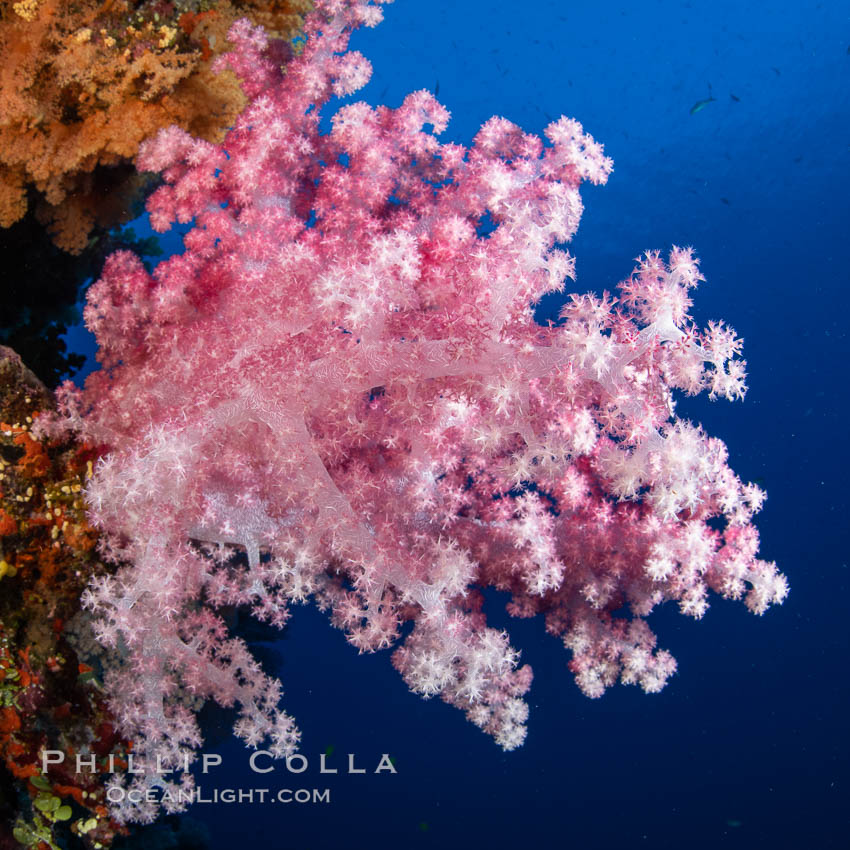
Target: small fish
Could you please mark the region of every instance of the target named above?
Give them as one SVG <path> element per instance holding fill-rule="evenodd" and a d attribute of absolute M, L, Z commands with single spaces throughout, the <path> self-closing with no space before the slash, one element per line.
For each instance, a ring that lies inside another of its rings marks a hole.
<path fill-rule="evenodd" d="M 730 93 L 730 98 L 735 102 L 741 102 L 741 99 L 734 94 Z"/>
<path fill-rule="evenodd" d="M 712 102 L 716 102 L 716 98 L 711 96 L 709 97 L 698 101 L 691 107 L 690 111 L 690 115 L 694 115 L 704 109 L 708 104 Z"/>
<path fill-rule="evenodd" d="M 722 203 L 723 203 L 726 205 L 730 205 L 730 200 L 724 197 L 721 197 L 720 199 Z"/>

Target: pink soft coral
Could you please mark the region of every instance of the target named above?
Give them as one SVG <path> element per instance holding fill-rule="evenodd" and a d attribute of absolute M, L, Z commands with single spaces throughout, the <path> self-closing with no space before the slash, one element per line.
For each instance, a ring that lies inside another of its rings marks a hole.
<path fill-rule="evenodd" d="M 572 295 L 558 326 L 536 325 L 531 305 L 573 273 L 573 260 L 561 246 L 575 233 L 582 210 L 579 183 L 606 181 L 612 164 L 577 122 L 562 118 L 545 129 L 549 145 L 500 118 L 490 119 L 469 149 L 436 141 L 449 115 L 428 92 L 415 92 L 396 110 L 356 102 L 337 111 L 330 134 L 319 135 L 319 110 L 332 94 L 351 91 L 369 77 L 366 60 L 345 50 L 350 28 L 377 22 L 380 9 L 365 0 L 317 2 L 303 52 L 280 74 L 264 35 L 243 22 L 234 28 L 232 65 L 247 79 L 253 100 L 221 147 L 166 130 L 141 153 L 141 166 L 163 171 L 166 183 L 149 202 L 155 227 L 195 219 L 183 253 L 160 264 L 151 277 L 130 253 L 113 255 L 91 293 L 85 318 L 99 340 L 104 370 L 90 377 L 81 398 L 67 390 L 64 402 L 92 442 L 108 445 L 87 493 L 112 557 L 128 564 L 86 594 L 100 638 L 125 650 L 109 681 L 113 702 L 137 748 L 176 761 L 199 742 L 189 707 L 203 698 L 241 706 L 236 732 L 252 746 L 268 739 L 278 755 L 293 751 L 298 733 L 278 707 L 279 685 L 263 675 L 214 611 L 222 605 L 247 605 L 261 618 L 283 625 L 288 602 L 314 600 L 363 652 L 393 645 L 405 620 L 415 625 L 392 659 L 411 690 L 455 704 L 508 751 L 523 743 L 531 671 L 482 613 L 482 587 L 510 591 L 515 616 L 545 615 L 547 630 L 563 638 L 580 688 L 594 698 L 618 680 L 657 692 L 676 668 L 643 619 L 655 606 L 673 599 L 687 615 L 702 616 L 709 590 L 745 601 L 757 614 L 787 594 L 785 579 L 756 556 L 758 537 L 750 522 L 764 495 L 729 471 L 724 444 L 672 415 L 672 389 L 738 398 L 745 392 L 738 341 L 722 324 L 700 333 L 689 320 L 690 292 L 702 277 L 689 249 L 674 249 L 668 262 L 648 253 L 616 298 Z M 477 231 L 487 213 L 496 228 L 486 236 Z M 151 817 L 144 807 L 126 816 Z"/>

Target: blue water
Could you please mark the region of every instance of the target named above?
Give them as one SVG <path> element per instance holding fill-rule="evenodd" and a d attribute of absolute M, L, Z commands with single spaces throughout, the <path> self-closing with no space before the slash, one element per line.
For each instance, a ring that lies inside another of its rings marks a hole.
<path fill-rule="evenodd" d="M 210 828 L 210 848 L 269 847 L 279 850 L 361 849 L 378 842 L 404 848 L 681 848 L 842 848 L 848 846 L 848 595 L 847 331 L 850 201 L 850 13 L 840 2 L 589 2 L 508 4 L 499 0 L 397 0 L 378 29 L 356 33 L 351 43 L 373 61 L 374 79 L 356 98 L 396 106 L 410 90 L 434 89 L 454 116 L 444 137 L 467 144 L 483 121 L 497 113 L 536 133 L 562 113 L 580 120 L 616 161 L 608 187 L 583 189 L 586 213 L 571 250 L 578 257 L 576 291 L 609 289 L 630 272 L 633 258 L 646 249 L 693 244 L 708 280 L 696 294 L 696 318 L 723 318 L 745 338 L 751 388 L 744 404 L 682 399 L 678 412 L 701 422 L 729 445 L 732 466 L 744 480 L 761 479 L 770 496 L 759 521 L 763 557 L 778 561 L 792 584 L 785 606 L 755 618 L 739 603 L 716 601 L 698 624 L 666 608 L 649 621 L 679 662 L 679 675 L 656 697 L 620 686 L 594 702 L 581 695 L 566 668 L 567 652 L 537 622 L 500 620 L 498 597 L 488 600 L 494 624 L 507 626 L 534 671 L 528 743 L 506 755 L 450 707 L 410 695 L 384 654 L 359 657 L 315 609 L 297 609 L 284 639 L 268 644 L 266 662 L 284 681 L 286 707 L 298 720 L 312 769 L 301 778 L 278 773 L 269 782 L 250 778 L 243 749 L 224 739 L 211 742 L 226 764 L 213 776 L 218 787 L 331 787 L 331 804 L 198 805 L 189 814 Z M 398 775 L 340 775 L 330 784 L 313 769 L 328 746 L 338 767 L 350 751 L 370 770 L 384 751 L 395 757 Z"/>

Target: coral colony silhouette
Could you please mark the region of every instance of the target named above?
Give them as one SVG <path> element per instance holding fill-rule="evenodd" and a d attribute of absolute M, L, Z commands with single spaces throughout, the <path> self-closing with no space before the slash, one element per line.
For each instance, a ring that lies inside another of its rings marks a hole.
<path fill-rule="evenodd" d="M 332 95 L 349 95 L 368 82 L 371 65 L 347 44 L 352 29 L 381 21 L 381 5 L 363 0 L 319 0 L 305 23 L 306 44 L 281 72 L 285 47 L 245 20 L 231 27 L 234 51 L 218 62 L 238 75 L 250 103 L 220 146 L 168 128 L 143 145 L 138 166 L 165 179 L 148 203 L 154 228 L 194 221 L 182 254 L 161 262 L 151 275 L 131 252 L 113 253 L 89 296 L 85 319 L 97 338 L 103 367 L 80 391 L 67 384 L 59 391 L 63 422 L 104 452 L 87 487 L 90 512 L 115 573 L 96 577 L 82 596 L 99 641 L 112 652 L 105 678 L 112 709 L 138 757 L 178 765 L 202 743 L 194 712 L 205 699 L 238 708 L 236 735 L 281 757 L 295 752 L 300 733 L 280 706 L 281 684 L 261 671 L 242 641 L 229 635 L 219 609 L 247 605 L 259 619 L 283 626 L 291 603 L 315 602 L 360 652 L 395 646 L 391 661 L 412 691 L 456 706 L 507 751 L 523 744 L 531 673 L 503 632 L 487 626 L 481 590 L 490 587 L 510 594 L 509 613 L 523 618 L 543 613 L 547 632 L 562 638 L 579 688 L 594 698 L 619 681 L 658 692 L 677 667 L 646 624 L 648 613 L 668 600 L 696 619 L 707 611 L 709 591 L 744 602 L 757 615 L 787 595 L 786 579 L 757 555 L 758 535 L 751 522 L 766 494 L 728 469 L 725 444 L 674 415 L 673 390 L 738 400 L 746 390 L 740 340 L 719 321 L 699 331 L 688 316 L 691 292 L 703 278 L 690 248 L 647 253 L 613 296 L 571 295 L 557 324 L 537 325 L 533 305 L 573 276 L 573 259 L 564 248 L 580 223 L 580 182 L 605 183 L 613 164 L 576 121 L 562 118 L 545 128 L 546 142 L 497 117 L 485 123 L 469 148 L 438 142 L 450 115 L 426 90 L 410 94 L 397 110 L 354 102 L 337 110 L 329 134 L 319 134 L 320 112 Z M 192 780 L 149 773 L 112 782 L 159 789 L 166 808 L 181 808 L 176 792 Z M 116 817 L 144 821 L 156 816 L 157 803 L 117 804 Z"/>

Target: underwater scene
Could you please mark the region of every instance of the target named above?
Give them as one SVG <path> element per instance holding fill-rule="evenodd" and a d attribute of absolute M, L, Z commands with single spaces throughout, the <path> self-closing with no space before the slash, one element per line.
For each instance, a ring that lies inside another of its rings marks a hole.
<path fill-rule="evenodd" d="M 847 475 L 850 170 L 850 16 L 840 2 L 508 2 L 467 0 L 2 0 L 0 21 L 0 850 L 221 850 L 251 846 L 298 850 L 377 847 L 510 850 L 520 847 L 671 850 L 841 848 L 848 844 Z"/>

